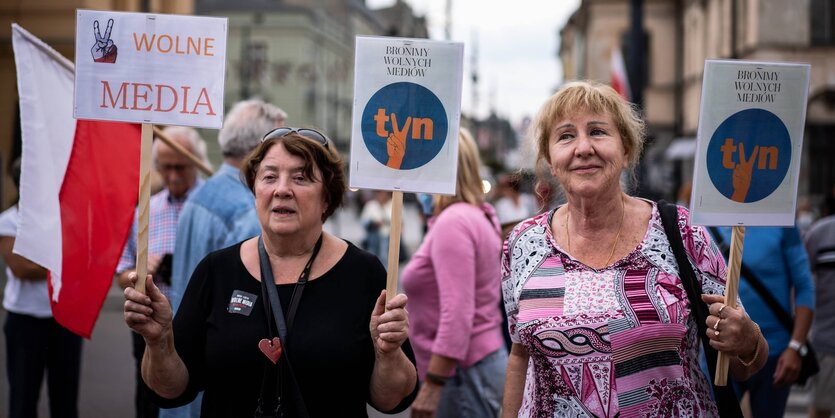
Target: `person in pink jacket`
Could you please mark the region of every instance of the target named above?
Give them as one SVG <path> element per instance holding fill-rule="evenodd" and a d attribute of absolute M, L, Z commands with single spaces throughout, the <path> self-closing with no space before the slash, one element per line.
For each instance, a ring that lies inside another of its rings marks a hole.
<path fill-rule="evenodd" d="M 468 132 L 462 130 L 460 136 L 456 196 L 434 196 L 428 231 L 421 245 L 402 273 L 402 284 L 410 302 L 410 335 L 416 356 L 419 376 L 422 386 L 412 407 L 412 417 L 496 417 L 499 411 L 503 389 L 502 377 L 508 360 L 502 333 L 502 314 L 499 308 L 501 277 L 500 261 L 502 246 L 499 223 L 493 207 L 485 202 L 479 170 L 480 164 L 477 147 Z"/>

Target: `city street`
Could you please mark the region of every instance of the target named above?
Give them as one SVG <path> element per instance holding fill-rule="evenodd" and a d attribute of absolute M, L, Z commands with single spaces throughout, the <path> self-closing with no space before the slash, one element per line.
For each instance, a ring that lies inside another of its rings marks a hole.
<path fill-rule="evenodd" d="M 133 397 L 135 385 L 133 361 L 129 331 L 123 321 L 122 308 L 123 299 L 121 290 L 115 284 L 110 291 L 95 328 L 91 340 L 84 342 L 80 398 L 80 416 L 86 418 L 113 417 L 133 417 Z M 363 231 L 358 221 L 357 211 L 353 208 L 339 210 L 326 225 L 326 229 L 341 236 L 354 243 L 359 243 L 363 236 Z M 420 243 L 422 226 L 417 207 L 408 203 L 404 206 L 403 225 L 403 241 L 411 254 Z M 3 360 L 0 364 L 0 418 L 5 417 L 8 412 L 8 387 L 6 375 L 5 335 L 0 333 L 0 356 Z M 786 418 L 797 418 L 806 417 L 807 392 L 796 388 L 790 398 Z M 49 417 L 44 384 L 39 407 L 39 416 Z M 0 309 L 0 321 L 5 321 L 5 311 Z M 371 411 L 370 417 L 376 418 L 384 416 Z M 394 417 L 404 418 L 410 415 L 406 412 Z M 2 273 L 2 284 L 5 284 L 5 273 Z"/>

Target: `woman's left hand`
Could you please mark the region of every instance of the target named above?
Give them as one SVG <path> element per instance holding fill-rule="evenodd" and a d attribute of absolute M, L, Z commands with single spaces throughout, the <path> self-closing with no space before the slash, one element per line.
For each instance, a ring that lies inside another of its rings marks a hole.
<path fill-rule="evenodd" d="M 376 352 L 381 355 L 389 354 L 398 350 L 407 338 L 409 328 L 408 313 L 405 307 L 408 301 L 406 294 L 398 294 L 386 304 L 386 291 L 383 290 L 377 300 L 371 316 L 370 325 L 370 330 L 372 339 Z"/>
<path fill-rule="evenodd" d="M 435 417 L 440 399 L 441 394 L 443 387 L 429 382 L 424 382 L 421 386 L 417 396 L 411 406 L 411 418 L 431 418 Z"/>
<path fill-rule="evenodd" d="M 710 340 L 710 345 L 717 350 L 731 356 L 742 356 L 746 358 L 750 357 L 756 348 L 760 335 L 754 322 L 744 313 L 743 309 L 725 305 L 724 296 L 702 294 L 702 300 L 709 305 L 709 314 L 706 320 L 707 329 L 706 333 Z"/>

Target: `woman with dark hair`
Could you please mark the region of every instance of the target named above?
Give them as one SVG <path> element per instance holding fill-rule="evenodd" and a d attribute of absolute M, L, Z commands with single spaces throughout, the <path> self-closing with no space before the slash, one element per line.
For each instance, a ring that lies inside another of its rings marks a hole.
<path fill-rule="evenodd" d="M 417 385 L 414 357 L 408 342 L 407 296 L 400 294 L 386 302 L 385 288 L 386 272 L 376 257 L 322 230 L 324 221 L 341 205 L 346 187 L 342 161 L 325 136 L 314 130 L 282 127 L 271 131 L 248 157 L 241 170 L 246 183 L 255 195 L 255 204 L 262 231 L 261 235 L 208 255 L 195 270 L 173 323 L 170 305 L 148 276 L 147 296 L 130 287 L 126 289 L 125 318 L 128 325 L 145 338 L 148 347 L 142 365 L 143 379 L 158 394 L 157 401 L 163 407 L 177 406 L 190 402 L 199 390 L 204 390 L 202 417 L 297 416 L 301 417 L 366 416 L 366 402 L 381 411 L 403 411 L 412 401 Z"/>

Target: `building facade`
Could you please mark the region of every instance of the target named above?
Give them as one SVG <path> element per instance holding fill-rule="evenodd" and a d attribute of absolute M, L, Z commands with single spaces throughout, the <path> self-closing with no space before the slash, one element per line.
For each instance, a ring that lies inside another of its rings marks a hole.
<path fill-rule="evenodd" d="M 698 126 L 704 63 L 705 59 L 731 59 L 810 63 L 811 79 L 799 185 L 799 193 L 818 201 L 832 191 L 835 180 L 835 168 L 831 163 L 835 158 L 835 25 L 835 0 L 798 0 L 789 3 L 779 0 L 643 0 L 644 30 L 647 34 L 645 69 L 644 110 L 649 129 L 649 146 L 645 154 L 643 175 L 649 177 L 646 184 L 664 197 L 674 198 L 678 186 L 689 181 L 692 175 L 694 143 Z M 562 46 L 559 53 L 567 79 L 593 79 L 605 82 L 610 81 L 611 55 L 613 48 L 622 47 L 629 27 L 630 0 L 583 0 L 579 8 L 560 32 Z"/>

